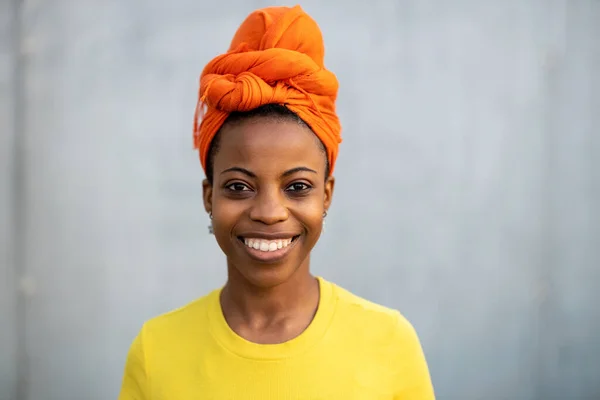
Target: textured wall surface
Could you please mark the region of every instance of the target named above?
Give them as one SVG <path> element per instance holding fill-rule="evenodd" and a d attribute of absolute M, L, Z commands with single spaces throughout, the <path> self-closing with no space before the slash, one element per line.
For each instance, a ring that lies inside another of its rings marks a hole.
<path fill-rule="evenodd" d="M 344 129 L 336 175 L 336 192 L 326 231 L 313 256 L 313 271 L 366 298 L 401 310 L 414 324 L 421 337 L 439 399 L 600 399 L 600 384 L 600 2 L 593 0 L 432 1 L 428 0 L 306 1 L 301 4 L 321 25 L 327 45 L 326 63 L 340 78 L 339 111 Z M 144 320 L 190 301 L 224 283 L 224 257 L 209 234 L 201 196 L 202 169 L 192 147 L 191 129 L 199 73 L 209 59 L 226 49 L 236 27 L 252 9 L 281 2 L 228 0 L 218 3 L 191 1 L 0 1 L 0 253 L 0 374 L 0 399 L 37 400 L 116 399 L 127 348 Z M 16 270 L 24 292 L 23 301 L 16 304 Z M 12 18 L 14 4 L 20 4 L 18 18 Z"/>
<path fill-rule="evenodd" d="M 15 280 L 15 253 L 13 248 L 15 244 L 15 224 L 16 220 L 13 213 L 16 190 L 14 177 L 18 174 L 16 160 L 14 156 L 16 127 L 14 94 L 16 93 L 16 65 L 15 48 L 17 27 L 16 23 L 14 4 L 8 1 L 0 0 L 0 400 L 11 400 L 16 398 L 17 380 L 17 298 Z"/>

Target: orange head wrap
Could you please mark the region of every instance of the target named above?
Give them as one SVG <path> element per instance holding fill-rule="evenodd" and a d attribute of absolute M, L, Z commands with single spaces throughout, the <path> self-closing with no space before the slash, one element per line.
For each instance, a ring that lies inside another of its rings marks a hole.
<path fill-rule="evenodd" d="M 298 6 L 293 7 L 271 7 L 258 10 L 250 14 L 237 30 L 227 53 L 218 56 L 208 63 L 201 74 L 199 96 L 194 119 L 194 145 L 199 150 L 202 166 L 206 171 L 206 162 L 210 144 L 230 113 L 236 111 L 248 111 L 263 105 L 272 103 L 285 105 L 307 123 L 325 146 L 331 173 L 333 171 L 341 137 L 341 127 L 335 111 L 338 83 L 336 76 L 324 67 L 324 46 L 321 32 L 315 21 Z"/>

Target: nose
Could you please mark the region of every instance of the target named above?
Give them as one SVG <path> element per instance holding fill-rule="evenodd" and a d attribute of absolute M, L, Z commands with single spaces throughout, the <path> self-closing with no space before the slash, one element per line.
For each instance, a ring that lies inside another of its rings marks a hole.
<path fill-rule="evenodd" d="M 287 220 L 288 216 L 288 211 L 283 194 L 276 188 L 263 188 L 254 199 L 254 203 L 250 211 L 250 218 L 255 221 L 261 222 L 268 225 L 272 225 Z"/>

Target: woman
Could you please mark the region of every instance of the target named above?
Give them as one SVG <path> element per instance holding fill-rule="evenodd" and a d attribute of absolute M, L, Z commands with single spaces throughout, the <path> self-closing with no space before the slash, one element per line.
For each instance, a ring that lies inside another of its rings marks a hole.
<path fill-rule="evenodd" d="M 227 53 L 212 60 L 202 72 L 195 126 L 195 141 L 206 176 L 203 188 L 205 208 L 211 219 L 210 229 L 227 258 L 227 283 L 222 287 L 184 307 L 146 322 L 134 341 L 127 359 L 120 399 L 163 399 L 167 400 L 200 399 L 395 399 L 426 400 L 435 399 L 427 366 L 417 335 L 409 322 L 396 311 L 366 301 L 321 278 L 309 274 L 310 253 L 320 235 L 334 191 L 334 170 L 341 130 L 334 108 L 338 85 L 335 76 L 323 67 L 324 48 L 319 26 L 299 7 L 272 7 L 253 12 L 240 26 Z"/>

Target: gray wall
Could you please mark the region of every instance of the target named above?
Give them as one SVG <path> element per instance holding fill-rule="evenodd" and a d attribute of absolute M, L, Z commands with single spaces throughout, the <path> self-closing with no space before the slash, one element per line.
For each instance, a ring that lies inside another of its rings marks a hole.
<path fill-rule="evenodd" d="M 439 399 L 600 399 L 600 388 L 600 58 L 600 2 L 591 0 L 427 1 L 306 1 L 301 4 L 322 26 L 327 46 L 327 66 L 337 73 L 341 84 L 339 105 L 344 137 L 339 160 L 335 201 L 314 258 L 315 272 L 369 299 L 400 309 L 420 332 Z M 0 400 L 108 399 L 117 397 L 126 350 L 144 320 L 190 301 L 224 282 L 224 259 L 207 230 L 201 197 L 202 170 L 192 149 L 191 128 L 199 73 L 207 61 L 226 48 L 237 26 L 251 9 L 281 2 L 229 0 L 219 3 L 192 1 L 69 1 L 37 2 L 0 0 L 0 389 Z"/>
<path fill-rule="evenodd" d="M 15 256 L 14 247 L 16 243 L 14 239 L 16 222 L 14 213 L 15 209 L 14 205 L 16 190 L 17 161 L 14 156 L 16 127 L 14 93 L 16 92 L 15 55 L 14 46 L 17 28 L 15 23 L 14 4 L 7 1 L 0 1 L 0 400 L 11 400 L 16 398 L 17 380 L 17 300 L 15 280 Z"/>

